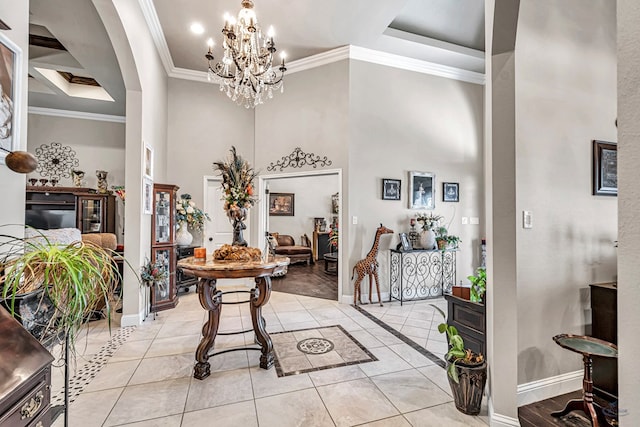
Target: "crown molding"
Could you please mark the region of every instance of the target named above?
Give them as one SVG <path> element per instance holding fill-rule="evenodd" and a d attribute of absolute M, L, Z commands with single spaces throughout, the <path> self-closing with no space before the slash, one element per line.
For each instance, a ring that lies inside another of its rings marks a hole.
<path fill-rule="evenodd" d="M 103 114 L 75 111 L 38 107 L 30 106 L 27 113 L 32 114 L 59 117 L 81 119 L 92 120 L 109 122 L 120 123 L 126 123 L 126 117 L 124 116 L 109 115 Z"/>
<path fill-rule="evenodd" d="M 148 27 L 155 45 L 164 67 L 167 75 L 170 76 L 175 67 L 157 14 L 155 7 L 153 4 L 152 0 L 138 0 Z"/>
<path fill-rule="evenodd" d="M 354 59 L 420 73 L 427 74 L 483 85 L 485 82 L 485 74 L 426 61 L 388 53 L 356 46 L 350 46 L 349 58 Z"/>

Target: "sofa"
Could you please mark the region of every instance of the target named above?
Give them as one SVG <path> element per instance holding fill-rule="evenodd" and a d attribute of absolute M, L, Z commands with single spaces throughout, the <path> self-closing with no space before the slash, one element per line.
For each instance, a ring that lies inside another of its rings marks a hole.
<path fill-rule="evenodd" d="M 275 238 L 277 245 L 275 249 L 275 253 L 289 258 L 291 264 L 299 262 L 306 262 L 308 266 L 313 263 L 312 255 L 312 251 L 309 239 L 306 235 L 303 235 L 301 245 L 296 245 L 293 237 L 289 235 L 277 233 L 269 233 Z"/>

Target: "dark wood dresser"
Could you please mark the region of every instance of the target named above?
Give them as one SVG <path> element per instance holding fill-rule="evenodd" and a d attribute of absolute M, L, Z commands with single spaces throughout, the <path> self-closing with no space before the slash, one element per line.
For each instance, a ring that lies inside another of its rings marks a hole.
<path fill-rule="evenodd" d="M 617 289 L 614 283 L 590 284 L 592 319 L 592 336 L 617 345 Z M 592 374 L 595 392 L 600 396 L 608 400 L 616 399 L 618 394 L 618 383 L 617 378 L 618 374 L 617 363 L 616 359 L 593 357 L 593 365 Z"/>
<path fill-rule="evenodd" d="M 4 308 L 0 307 L 0 427 L 47 427 L 51 425 L 50 402 L 51 374 L 51 364 L 54 359 L 49 352 L 16 321 L 11 316 Z"/>
<path fill-rule="evenodd" d="M 467 300 L 451 295 L 445 295 L 448 305 L 448 315 L 447 324 L 451 326 L 455 326 L 458 331 L 459 335 L 463 338 L 465 347 L 477 353 L 482 353 L 486 358 L 486 343 L 485 334 L 486 326 L 485 305 Z"/>

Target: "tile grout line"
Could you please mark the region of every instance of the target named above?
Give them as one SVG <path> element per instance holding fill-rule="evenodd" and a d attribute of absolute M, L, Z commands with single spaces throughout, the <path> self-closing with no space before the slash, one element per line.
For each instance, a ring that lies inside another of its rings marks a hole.
<path fill-rule="evenodd" d="M 366 317 L 411 347 L 429 359 L 437 365 L 444 369 L 446 366 L 445 362 L 440 358 L 428 350 L 407 337 L 403 334 L 376 317 L 365 310 L 358 306 L 352 306 Z"/>

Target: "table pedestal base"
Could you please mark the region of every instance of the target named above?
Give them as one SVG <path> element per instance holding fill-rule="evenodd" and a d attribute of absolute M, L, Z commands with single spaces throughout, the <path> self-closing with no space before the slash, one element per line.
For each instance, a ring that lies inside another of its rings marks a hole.
<path fill-rule="evenodd" d="M 216 288 L 216 278 L 201 278 L 198 284 L 199 299 L 202 306 L 208 313 L 208 319 L 202 329 L 202 338 L 196 350 L 196 364 L 194 368 L 194 378 L 202 380 L 210 375 L 210 364 L 207 360 L 217 354 L 210 352 L 214 347 L 219 325 L 222 305 L 222 292 Z M 256 341 L 260 346 L 261 355 L 260 360 L 260 367 L 267 370 L 274 365 L 274 354 L 272 341 L 266 330 L 266 324 L 262 314 L 262 307 L 268 302 L 271 290 L 271 282 L 269 276 L 255 278 L 256 287 L 250 291 L 251 297 L 249 301 L 254 333 Z M 239 331 L 238 335 L 247 331 Z M 247 346 L 246 349 L 256 349 Z M 244 348 L 237 348 L 236 351 Z"/>
<path fill-rule="evenodd" d="M 568 402 L 563 410 L 551 413 L 551 416 L 556 417 L 560 417 L 568 414 L 569 412 L 577 410 L 584 412 L 591 421 L 593 427 L 600 427 L 598 415 L 602 413 L 602 409 L 598 404 L 593 401 L 592 361 L 591 357 L 587 354 L 583 354 L 584 373 L 583 378 L 583 399 L 575 399 Z"/>

